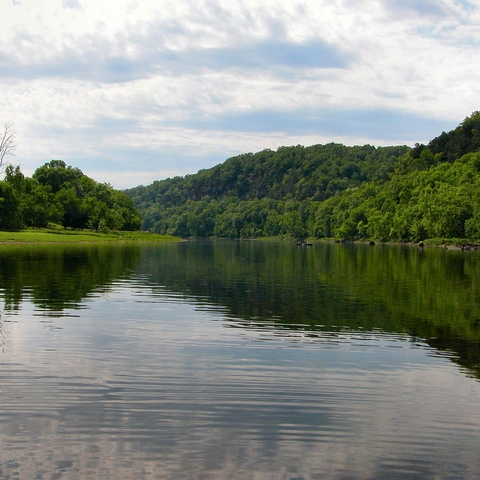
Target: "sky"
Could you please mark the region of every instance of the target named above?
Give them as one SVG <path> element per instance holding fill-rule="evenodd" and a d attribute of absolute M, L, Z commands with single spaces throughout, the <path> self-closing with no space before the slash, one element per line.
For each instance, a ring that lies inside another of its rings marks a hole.
<path fill-rule="evenodd" d="M 425 142 L 453 128 L 480 107 L 480 0 L 227 0 L 0 0 L 0 125 L 13 124 L 17 142 L 16 155 L 8 160 L 21 166 L 23 174 L 30 176 L 36 168 L 53 159 L 61 159 L 98 181 L 123 189 L 211 167 L 234 155 L 291 145 L 308 145 L 338 142 L 347 145 L 411 145 Z"/>

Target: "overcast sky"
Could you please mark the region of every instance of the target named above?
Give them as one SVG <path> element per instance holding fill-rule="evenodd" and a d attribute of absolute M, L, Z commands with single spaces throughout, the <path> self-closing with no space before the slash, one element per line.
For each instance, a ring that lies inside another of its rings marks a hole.
<path fill-rule="evenodd" d="M 28 176 L 39 166 L 52 159 L 61 159 L 98 181 L 110 182 L 115 188 L 126 188 L 176 175 L 183 175 L 216 165 L 231 156 L 286 145 L 329 143 L 388 145 L 423 143 L 456 126 L 480 106 L 480 0 L 137 0 L 0 0 L 0 124 L 14 123 L 18 144 L 15 161 Z"/>

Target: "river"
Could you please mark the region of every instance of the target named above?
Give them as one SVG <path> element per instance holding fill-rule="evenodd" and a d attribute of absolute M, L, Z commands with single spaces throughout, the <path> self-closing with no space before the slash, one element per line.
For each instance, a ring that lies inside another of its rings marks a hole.
<path fill-rule="evenodd" d="M 248 479 L 255 480 L 366 479 L 437 479 L 480 478 L 480 253 L 396 246 L 325 244 L 302 247 L 280 242 L 218 240 L 159 244 L 50 246 L 0 245 L 0 479 Z"/>

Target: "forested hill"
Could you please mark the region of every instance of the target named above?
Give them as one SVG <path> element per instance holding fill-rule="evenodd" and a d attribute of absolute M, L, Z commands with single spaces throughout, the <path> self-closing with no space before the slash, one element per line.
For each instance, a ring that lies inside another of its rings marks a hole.
<path fill-rule="evenodd" d="M 480 165 L 480 112 L 475 112 L 451 132 L 441 134 L 426 145 L 383 147 L 376 148 L 370 145 L 349 147 L 340 144 L 282 147 L 275 151 L 268 150 L 236 156 L 215 167 L 184 177 L 176 177 L 125 191 L 133 200 L 143 215 L 143 228 L 160 233 L 169 233 L 185 237 L 195 236 L 252 237 L 282 235 L 299 238 L 337 237 L 341 239 L 420 240 L 431 237 L 479 237 L 480 233 L 480 210 L 475 193 L 480 185 L 480 175 L 476 165 Z"/>
<path fill-rule="evenodd" d="M 350 187 L 360 186 L 363 182 L 385 180 L 395 167 L 398 158 L 411 149 L 405 146 L 378 148 L 368 145 L 351 147 L 333 143 L 325 145 L 281 147 L 277 151 L 267 150 L 235 156 L 210 169 L 200 171 L 196 174 L 156 181 L 148 186 L 140 186 L 124 192 L 133 198 L 136 207 L 143 213 L 143 229 L 161 232 L 170 231 L 182 236 L 199 235 L 251 236 L 252 232 L 229 231 L 221 232 L 211 228 L 211 219 L 203 226 L 195 219 L 185 228 L 185 217 L 195 216 L 209 204 L 209 211 L 220 202 L 222 214 L 228 205 L 232 206 L 242 202 L 263 200 L 269 205 L 286 200 L 292 202 L 321 201 Z M 192 223 L 199 224 L 197 229 Z M 221 212 L 215 208 L 216 214 Z"/>
<path fill-rule="evenodd" d="M 265 197 L 277 200 L 292 196 L 299 200 L 323 200 L 349 187 L 358 186 L 364 181 L 385 179 L 395 166 L 398 157 L 410 150 L 407 146 L 378 148 L 369 145 L 350 147 L 332 143 L 327 145 L 280 147 L 277 151 L 265 150 L 254 154 L 250 153 L 233 157 L 214 167 L 206 170 L 200 170 L 197 174 L 157 181 L 146 187 L 142 186 L 125 191 L 134 199 L 135 205 L 143 210 L 154 204 L 170 207 L 184 204 L 189 200 L 197 201 L 207 196 L 211 199 L 220 199 L 226 197 L 236 197 L 241 200 L 261 199 Z"/>

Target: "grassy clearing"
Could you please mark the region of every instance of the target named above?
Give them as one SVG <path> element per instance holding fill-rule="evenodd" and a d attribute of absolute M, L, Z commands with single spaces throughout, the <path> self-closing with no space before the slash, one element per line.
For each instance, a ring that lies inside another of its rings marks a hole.
<path fill-rule="evenodd" d="M 14 232 L 0 232 L 0 243 L 6 243 L 10 244 L 21 243 L 97 243 L 120 242 L 155 242 L 180 241 L 179 238 L 168 235 L 161 235 L 144 232 L 115 232 L 103 233 L 85 230 L 81 231 L 66 230 L 59 228 L 51 228 L 47 229 L 30 229 Z"/>

